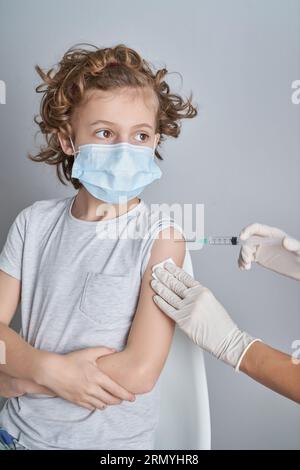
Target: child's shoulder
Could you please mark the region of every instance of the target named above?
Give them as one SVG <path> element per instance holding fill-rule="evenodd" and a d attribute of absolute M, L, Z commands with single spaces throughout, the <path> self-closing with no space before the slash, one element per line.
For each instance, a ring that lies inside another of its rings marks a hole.
<path fill-rule="evenodd" d="M 45 199 L 36 201 L 22 209 L 18 215 L 18 218 L 23 219 L 28 219 L 33 220 L 32 219 L 41 221 L 43 216 L 47 216 L 50 220 L 52 214 L 55 218 L 55 215 L 60 213 L 67 205 L 70 201 L 72 197 L 66 197 L 62 198 Z"/>
<path fill-rule="evenodd" d="M 13 221 L 12 226 L 17 227 L 18 233 L 24 233 L 29 225 L 40 226 L 43 221 L 48 220 L 51 224 L 51 221 L 57 217 L 71 200 L 71 197 L 65 197 L 63 198 L 59 198 L 44 200 L 38 200 L 31 204 L 26 206 L 18 212 Z"/>
<path fill-rule="evenodd" d="M 74 197 L 72 196 L 67 196 L 69 197 L 58 198 L 46 199 L 35 201 L 30 207 L 36 211 L 45 212 L 45 211 L 58 210 L 58 212 L 61 208 L 65 208 L 68 203 L 70 203 L 70 200 Z"/>

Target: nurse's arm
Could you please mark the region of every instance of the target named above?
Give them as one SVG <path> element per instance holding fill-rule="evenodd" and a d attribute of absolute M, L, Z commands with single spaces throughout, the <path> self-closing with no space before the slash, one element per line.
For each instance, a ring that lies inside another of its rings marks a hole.
<path fill-rule="evenodd" d="M 176 239 L 182 239 L 182 235 L 173 228 L 161 231 L 159 237 L 154 241 L 149 262 L 143 277 L 137 309 L 135 315 L 124 350 L 110 355 L 101 357 L 97 361 L 98 367 L 115 381 L 134 394 L 141 394 L 151 391 L 159 377 L 168 355 L 174 332 L 175 325 L 174 321 L 162 313 L 153 301 L 153 291 L 150 285 L 152 277 L 152 266 L 171 257 L 177 265 L 182 266 L 185 255 L 185 242 L 177 243 Z M 170 233 L 169 239 L 164 239 L 165 233 Z"/>
<path fill-rule="evenodd" d="M 293 358 L 289 355 L 275 349 L 261 342 L 255 342 L 250 347 L 244 356 L 241 363 L 239 370 L 243 372 L 258 382 L 278 393 L 300 403 L 300 364 L 299 359 Z"/>

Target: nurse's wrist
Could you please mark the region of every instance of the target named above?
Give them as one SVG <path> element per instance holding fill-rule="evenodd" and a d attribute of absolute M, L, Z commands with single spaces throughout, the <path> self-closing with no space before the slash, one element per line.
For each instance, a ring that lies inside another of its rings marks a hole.
<path fill-rule="evenodd" d="M 222 352 L 218 351 L 217 357 L 227 364 L 234 368 L 236 372 L 240 372 L 240 366 L 243 359 L 249 348 L 257 341 L 262 341 L 259 339 L 253 337 L 246 332 L 241 330 L 236 326 L 226 337 L 221 344 L 222 346 Z"/>
<path fill-rule="evenodd" d="M 243 356 L 240 361 L 239 370 L 240 371 L 248 375 L 252 374 L 253 370 L 256 370 L 258 363 L 260 359 L 260 352 L 263 347 L 264 349 L 264 344 L 261 340 L 257 339 L 257 340 L 252 342 L 247 349 L 243 355 Z"/>

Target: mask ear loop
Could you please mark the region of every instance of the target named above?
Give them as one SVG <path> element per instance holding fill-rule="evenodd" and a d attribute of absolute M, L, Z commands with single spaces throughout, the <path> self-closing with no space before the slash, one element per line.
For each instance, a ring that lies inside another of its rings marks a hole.
<path fill-rule="evenodd" d="M 78 151 L 76 151 L 72 140 L 70 136 L 69 138 L 70 142 L 72 147 L 74 158 L 76 158 L 76 153 L 79 153 L 79 149 Z"/>

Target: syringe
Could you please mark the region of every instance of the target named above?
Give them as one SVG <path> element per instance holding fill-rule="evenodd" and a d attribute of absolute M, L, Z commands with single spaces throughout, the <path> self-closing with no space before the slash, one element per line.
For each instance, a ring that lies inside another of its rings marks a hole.
<path fill-rule="evenodd" d="M 242 245 L 258 245 L 262 244 L 273 245 L 281 245 L 282 241 L 282 238 L 278 238 L 264 237 L 254 236 L 250 237 L 246 240 L 242 240 L 237 236 L 211 236 L 201 239 L 197 239 L 195 238 L 191 239 L 179 240 L 182 241 L 198 243 L 205 245 L 225 245 L 229 246 Z"/>

